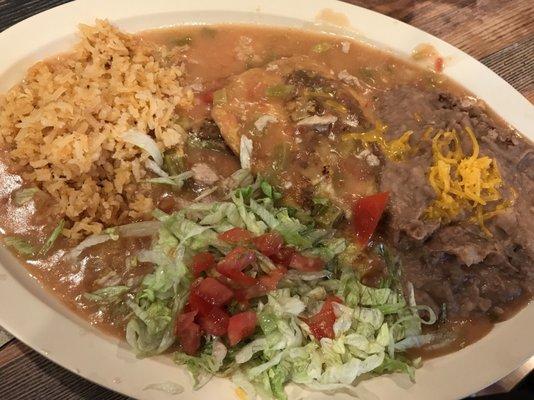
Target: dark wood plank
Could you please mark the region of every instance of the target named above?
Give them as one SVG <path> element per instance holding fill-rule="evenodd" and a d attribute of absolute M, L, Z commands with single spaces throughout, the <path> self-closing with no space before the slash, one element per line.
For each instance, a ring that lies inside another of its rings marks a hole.
<path fill-rule="evenodd" d="M 5 366 L 11 362 L 33 351 L 33 350 L 19 341 L 14 339 L 3 347 L 0 352 L 0 370 Z"/>
<path fill-rule="evenodd" d="M 26 346 L 19 342 L 14 347 L 23 354 L 14 358 L 0 368 L 0 399 L 5 400 L 38 399 L 44 400 L 51 399 L 80 400 L 84 399 L 115 400 L 124 400 L 128 398 L 85 380 L 55 364 Z"/>
<path fill-rule="evenodd" d="M 534 34 L 529 37 L 523 39 L 486 57 L 481 60 L 484 64 L 494 71 L 507 81 L 509 82 L 529 100 L 534 104 Z"/>
<path fill-rule="evenodd" d="M 0 32 L 17 23 L 31 16 L 61 4 L 67 3 L 72 0 L 0 0 Z"/>
<path fill-rule="evenodd" d="M 443 39 L 465 51 L 476 58 L 483 58 L 516 42 L 534 36 L 534 2 L 530 0 L 509 0 L 505 1 L 487 0 L 398 0 L 392 1 L 370 0 L 355 0 L 349 2 L 373 9 L 401 20 Z"/>
<path fill-rule="evenodd" d="M 372 9 L 411 24 L 448 42 L 480 60 L 500 75 L 530 100 L 534 103 L 534 78 L 532 56 L 532 48 L 534 40 L 534 0 L 528 0 L 394 0 L 390 1 L 378 0 L 349 0 L 348 2 Z"/>

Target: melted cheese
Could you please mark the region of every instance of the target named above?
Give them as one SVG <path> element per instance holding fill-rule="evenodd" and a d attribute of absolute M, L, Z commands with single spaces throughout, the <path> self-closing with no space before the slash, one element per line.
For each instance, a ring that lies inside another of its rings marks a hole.
<path fill-rule="evenodd" d="M 401 161 L 410 153 L 411 149 L 409 142 L 410 138 L 414 131 L 407 131 L 398 138 L 390 141 L 387 141 L 384 136 L 387 126 L 378 122 L 374 129 L 368 132 L 356 133 L 348 133 L 343 136 L 342 140 L 358 140 L 366 146 L 375 143 L 387 158 L 397 161 Z"/>

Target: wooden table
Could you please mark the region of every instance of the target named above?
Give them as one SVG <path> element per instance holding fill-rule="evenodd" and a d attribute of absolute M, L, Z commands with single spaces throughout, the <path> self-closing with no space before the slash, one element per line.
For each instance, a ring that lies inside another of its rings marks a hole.
<path fill-rule="evenodd" d="M 418 27 L 458 47 L 479 60 L 500 75 L 534 104 L 534 0 L 366 0 L 352 0 L 348 2 L 376 10 Z M 5 400 L 38 399 L 42 400 L 71 399 L 117 400 L 127 398 L 91 383 L 56 365 L 15 339 L 13 339 L 0 349 L 0 399 Z M 0 31 L 32 15 L 70 0 L 0 0 Z M 497 388 L 510 389 L 510 379 L 503 380 Z M 529 371 L 528 366 L 519 371 Z"/>

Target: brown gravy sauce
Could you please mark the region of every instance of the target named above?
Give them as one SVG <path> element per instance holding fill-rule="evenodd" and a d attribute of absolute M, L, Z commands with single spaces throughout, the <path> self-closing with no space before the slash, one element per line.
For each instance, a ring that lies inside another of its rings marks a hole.
<path fill-rule="evenodd" d="M 408 353 L 411 357 L 420 357 L 424 359 L 429 359 L 438 357 L 460 350 L 481 339 L 489 333 L 497 323 L 511 318 L 530 302 L 531 298 L 524 293 L 522 296 L 508 303 L 503 307 L 504 311 L 503 315 L 504 317 L 497 320 L 493 319 L 488 316 L 481 316 L 473 318 L 448 320 L 431 326 L 424 326 L 423 333 L 433 333 L 438 332 L 443 335 L 453 337 L 453 340 L 444 342 L 446 344 L 437 344 L 409 350 Z"/>

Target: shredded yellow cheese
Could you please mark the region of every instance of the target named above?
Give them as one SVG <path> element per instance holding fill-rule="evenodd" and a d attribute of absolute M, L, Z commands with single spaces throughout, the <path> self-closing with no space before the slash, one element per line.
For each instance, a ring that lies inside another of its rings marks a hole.
<path fill-rule="evenodd" d="M 386 154 L 392 159 L 399 161 L 403 159 L 408 155 L 411 150 L 411 147 L 409 143 L 410 138 L 414 131 L 407 131 L 398 138 L 389 142 L 386 150 Z"/>
<path fill-rule="evenodd" d="M 432 127 L 428 127 L 424 132 L 422 136 L 422 140 L 430 140 L 430 134 L 432 133 L 433 129 Z"/>
<path fill-rule="evenodd" d="M 387 157 L 396 161 L 401 161 L 408 155 L 411 150 L 411 147 L 409 143 L 410 138 L 414 131 L 407 131 L 398 138 L 388 142 L 384 137 L 384 133 L 388 127 L 380 122 L 378 122 L 372 131 L 357 133 L 348 133 L 342 136 L 342 141 L 355 140 L 362 142 L 366 146 L 374 142 Z"/>
<path fill-rule="evenodd" d="M 503 201 L 500 189 L 503 183 L 496 160 L 486 156 L 480 156 L 480 148 L 475 135 L 471 128 L 466 127 L 465 131 L 472 145 L 472 155 L 466 156 L 463 151 L 461 138 L 455 130 L 438 132 L 432 140 L 432 147 L 434 162 L 430 169 L 428 179 L 438 198 L 432 202 L 426 211 L 427 217 L 447 222 L 457 218 L 462 212 L 473 213 L 470 221 L 477 222 L 487 235 L 492 235 L 483 222 L 505 210 L 510 205 L 508 201 Z M 491 203 L 493 210 L 489 211 L 485 209 Z"/>

